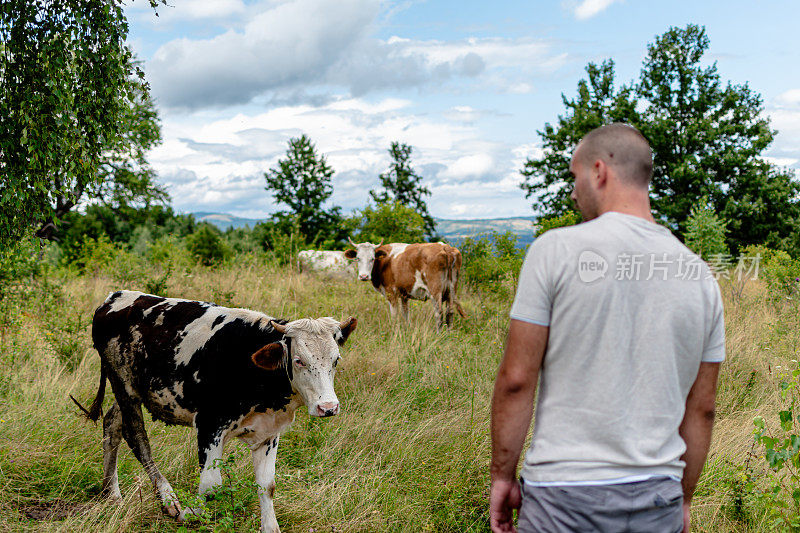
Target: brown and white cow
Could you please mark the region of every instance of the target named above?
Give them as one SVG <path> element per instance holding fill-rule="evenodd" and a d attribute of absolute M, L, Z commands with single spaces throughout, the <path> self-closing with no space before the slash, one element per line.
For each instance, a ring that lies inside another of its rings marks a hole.
<path fill-rule="evenodd" d="M 169 424 L 193 426 L 197 432 L 201 495 L 211 492 L 223 482 L 218 465 L 226 441 L 235 436 L 250 446 L 260 502 L 262 531 L 279 532 L 272 501 L 277 449 L 280 435 L 288 430 L 300 405 L 306 405 L 311 416 L 326 417 L 339 413 L 339 402 L 333 385 L 340 347 L 357 326 L 354 317 L 341 323 L 329 317 L 288 321 L 245 309 L 226 308 L 209 303 L 162 297 L 129 291 L 118 291 L 111 294 L 95 311 L 92 328 L 93 342 L 101 357 L 100 385 L 95 400 L 87 411 L 78 404 L 91 420 L 99 419 L 107 378 L 117 400 L 103 417 L 104 494 L 112 498 L 121 498 L 117 472 L 117 452 L 123 437 L 150 477 L 165 513 L 182 519 L 195 510 L 182 510 L 172 488 L 154 463 L 142 415 L 142 403 L 154 418 Z"/>
<path fill-rule="evenodd" d="M 371 281 L 374 288 L 388 299 L 391 317 L 397 314 L 398 308 L 404 318 L 408 318 L 408 299 L 424 300 L 432 298 L 438 328 L 444 323 L 450 325 L 455 308 L 462 317 L 466 316 L 457 299 L 458 279 L 462 261 L 460 252 L 456 248 L 443 243 L 417 243 L 413 244 L 397 243 L 375 245 L 367 242 L 358 244 L 349 241 L 355 248 L 344 251 L 347 259 L 357 259 L 359 281 Z M 442 304 L 446 304 L 446 310 L 443 314 Z"/>

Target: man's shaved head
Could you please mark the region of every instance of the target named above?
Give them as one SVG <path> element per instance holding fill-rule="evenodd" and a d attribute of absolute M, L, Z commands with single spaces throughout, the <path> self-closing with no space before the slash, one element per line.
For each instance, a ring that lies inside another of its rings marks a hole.
<path fill-rule="evenodd" d="M 613 167 L 621 181 L 633 186 L 648 188 L 652 175 L 653 168 L 652 153 L 648 141 L 636 128 L 624 123 L 612 123 L 595 129 L 584 136 L 574 152 L 573 161 L 582 165 L 592 165 L 598 158 L 606 163 L 609 167 Z"/>

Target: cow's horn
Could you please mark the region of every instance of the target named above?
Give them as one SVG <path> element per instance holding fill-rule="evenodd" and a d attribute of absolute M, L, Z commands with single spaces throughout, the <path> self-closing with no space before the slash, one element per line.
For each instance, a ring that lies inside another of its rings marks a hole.
<path fill-rule="evenodd" d="M 270 321 L 270 325 L 277 331 L 282 334 L 286 334 L 286 326 L 278 323 L 274 321 Z"/>
<path fill-rule="evenodd" d="M 340 323 L 339 328 L 342 330 L 346 328 L 351 325 L 355 322 L 357 321 L 356 318 L 352 316 L 345 320 Z"/>
<path fill-rule="evenodd" d="M 380 243 L 376 246 L 380 247 L 383 244 L 384 240 L 385 239 L 381 239 Z"/>
<path fill-rule="evenodd" d="M 348 240 L 350 244 L 354 247 L 357 247 L 357 245 L 353 242 L 349 236 L 348 235 Z"/>

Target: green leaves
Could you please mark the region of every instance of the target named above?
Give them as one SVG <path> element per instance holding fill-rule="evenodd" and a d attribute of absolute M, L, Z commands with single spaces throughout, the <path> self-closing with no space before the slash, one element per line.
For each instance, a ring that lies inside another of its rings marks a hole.
<path fill-rule="evenodd" d="M 140 91 L 130 87 L 133 70 L 132 54 L 125 44 L 128 30 L 120 0 L 70 0 L 62 2 L 39 0 L 10 0 L 2 3 L 0 14 L 0 144 L 0 244 L 6 245 L 32 229 L 49 222 L 55 222 L 91 190 L 99 188 L 110 173 L 103 171 L 108 152 L 119 154 L 119 147 L 125 145 L 123 131 L 128 124 L 127 115 L 136 104 L 132 95 L 146 95 L 146 87 Z M 144 141 L 143 151 L 152 146 Z"/>
<path fill-rule="evenodd" d="M 374 206 L 368 205 L 364 209 L 357 211 L 345 222 L 348 232 L 356 242 L 368 242 L 377 243 L 382 240 L 386 243 L 397 242 L 413 243 L 423 241 L 426 231 L 426 223 L 422 216 L 415 210 L 396 201 L 387 201 Z"/>
<path fill-rule="evenodd" d="M 423 218 L 425 226 L 425 235 L 433 238 L 436 232 L 435 221 L 428 211 L 424 197 L 432 195 L 430 190 L 421 184 L 422 178 L 414 170 L 409 161 L 413 150 L 411 146 L 404 143 L 395 142 L 391 144 L 389 151 L 392 161 L 389 170 L 379 176 L 383 189 L 382 191 L 371 190 L 370 195 L 377 204 L 389 204 L 393 202 L 397 202 L 414 210 Z M 401 242 L 415 242 L 410 240 Z"/>
<path fill-rule="evenodd" d="M 337 205 L 324 210 L 323 205 L 331 196 L 333 192 L 331 181 L 334 171 L 327 163 L 324 156 L 317 155 L 315 147 L 309 138 L 305 134 L 290 140 L 285 159 L 279 160 L 277 166 L 269 170 L 265 175 L 267 185 L 266 189 L 272 193 L 276 201 L 289 207 L 291 211 L 276 214 L 278 219 L 287 219 L 293 217 L 298 221 L 300 232 L 314 241 L 321 241 L 336 235 L 338 241 L 340 231 L 339 226 L 341 218 L 340 209 Z"/>
<path fill-rule="evenodd" d="M 778 386 L 785 408 L 778 411 L 779 427 L 772 431 L 763 416 L 757 416 L 753 419 L 755 443 L 762 447 L 764 460 L 769 469 L 760 480 L 755 477 L 755 471 L 748 469 L 748 485 L 753 494 L 763 505 L 771 522 L 777 527 L 794 530 L 800 525 L 800 489 L 797 485 L 800 481 L 800 435 L 795 431 L 794 412 L 798 392 L 796 388 L 800 365 L 791 371 L 791 381 L 781 381 Z M 763 486 L 764 490 L 755 490 L 755 486 Z"/>
<path fill-rule="evenodd" d="M 686 224 L 687 230 L 685 237 L 685 244 L 694 252 L 707 261 L 715 257 L 728 255 L 728 247 L 725 239 L 727 231 L 727 221 L 718 216 L 708 204 L 708 198 L 703 196 L 692 209 Z"/>
<path fill-rule="evenodd" d="M 528 159 L 521 170 L 523 182 L 520 186 L 533 201 L 534 209 L 544 216 L 559 215 L 572 206 L 569 197 L 573 180 L 567 169 L 571 155 L 581 138 L 594 128 L 613 122 L 625 122 L 637 127 L 648 139 L 654 152 L 654 168 L 651 189 L 651 202 L 656 215 L 680 236 L 686 236 L 691 210 L 700 198 L 707 197 L 709 208 L 728 221 L 727 246 L 733 252 L 746 245 L 760 243 L 795 253 L 800 252 L 800 187 L 789 171 L 780 169 L 762 159 L 761 154 L 772 143 L 775 133 L 763 112 L 763 99 L 746 84 L 723 83 L 715 65 L 706 66 L 702 60 L 711 43 L 703 27 L 691 24 L 683 28 L 671 28 L 647 46 L 647 53 L 638 80 L 616 89 L 613 61 L 586 65 L 587 78 L 579 82 L 574 100 L 561 95 L 567 113 L 559 116 L 556 124 L 547 123 L 538 133 L 542 140 L 543 156 Z"/>

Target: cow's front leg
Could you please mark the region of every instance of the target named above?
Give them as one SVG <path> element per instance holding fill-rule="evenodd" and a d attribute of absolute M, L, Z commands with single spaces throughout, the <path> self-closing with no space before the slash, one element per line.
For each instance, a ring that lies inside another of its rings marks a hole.
<path fill-rule="evenodd" d="M 266 441 L 266 442 L 258 448 L 252 451 L 252 456 L 255 478 L 258 488 L 261 513 L 261 531 L 267 533 L 280 533 L 273 505 L 273 496 L 275 488 L 275 465 L 279 436 Z"/>
<path fill-rule="evenodd" d="M 400 313 L 401 316 L 404 321 L 407 322 L 409 321 L 409 303 L 408 298 L 400 297 L 399 301 Z"/>
<path fill-rule="evenodd" d="M 225 438 L 224 430 L 210 433 L 198 431 L 198 457 L 201 469 L 198 491 L 199 496 L 210 495 L 218 487 L 222 484 L 222 476 L 219 464 L 222 458 Z M 183 520 L 192 515 L 201 515 L 204 510 L 203 506 L 198 508 L 185 508 L 181 513 L 179 518 Z"/>

